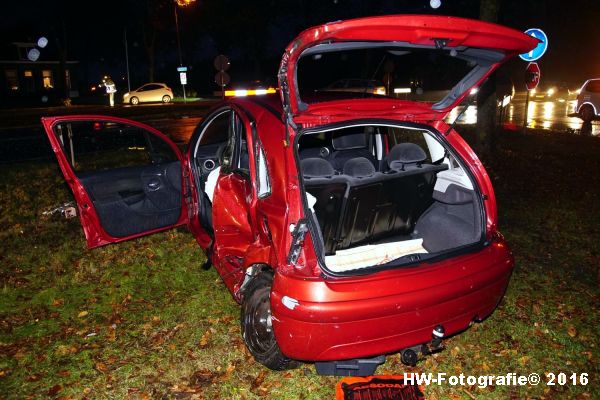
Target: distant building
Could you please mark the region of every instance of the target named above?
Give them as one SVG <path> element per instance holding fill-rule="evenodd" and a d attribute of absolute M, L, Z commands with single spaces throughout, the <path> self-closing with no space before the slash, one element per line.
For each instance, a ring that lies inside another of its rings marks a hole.
<path fill-rule="evenodd" d="M 77 75 L 78 61 L 66 61 L 64 85 L 60 78 L 61 68 L 59 58 L 51 48 L 37 49 L 36 43 L 14 42 L 0 47 L 0 104 L 8 106 L 56 104 L 64 97 L 67 89 L 71 97 L 77 97 L 79 93 L 73 79 Z M 35 61 L 31 61 L 28 57 L 28 53 L 33 49 L 39 50 L 39 58 Z"/>

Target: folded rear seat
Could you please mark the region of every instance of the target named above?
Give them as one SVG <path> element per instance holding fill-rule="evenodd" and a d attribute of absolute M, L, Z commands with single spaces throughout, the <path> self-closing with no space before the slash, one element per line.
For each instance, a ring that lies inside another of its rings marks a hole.
<path fill-rule="evenodd" d="M 316 202 L 313 208 L 322 233 L 324 249 L 327 255 L 335 251 L 335 239 L 348 186 L 348 182 L 344 176 L 336 175 L 334 170 L 330 163 L 324 159 L 315 157 L 301 160 L 301 170 L 304 182 L 305 190 L 315 198 Z"/>
<path fill-rule="evenodd" d="M 412 233 L 416 222 L 424 211 L 433 203 L 432 196 L 437 172 L 447 169 L 446 165 L 423 164 L 426 154 L 416 145 L 393 148 L 385 160 L 389 170 L 384 173 L 376 171 L 371 160 L 360 156 L 348 159 L 343 166 L 344 175 L 336 175 L 331 164 L 320 158 L 310 158 L 300 161 L 306 191 L 317 199 L 314 209 L 322 234 L 326 255 L 334 254 L 336 250 L 340 250 L 398 235 L 408 235 Z"/>

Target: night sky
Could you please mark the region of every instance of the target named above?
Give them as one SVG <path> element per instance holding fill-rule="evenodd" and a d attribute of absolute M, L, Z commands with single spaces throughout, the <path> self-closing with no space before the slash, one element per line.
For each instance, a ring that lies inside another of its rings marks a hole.
<path fill-rule="evenodd" d="M 227 54 L 233 63 L 230 72 L 233 82 L 253 79 L 274 80 L 280 57 L 286 45 L 303 29 L 325 22 L 363 16 L 399 13 L 441 14 L 477 18 L 479 13 L 479 0 L 442 0 L 442 6 L 434 11 L 429 5 L 429 0 L 296 0 L 284 1 L 198 0 L 194 5 L 178 10 L 184 64 L 191 68 L 189 76 L 191 87 L 205 94 L 218 88 L 212 81 L 215 72 L 212 61 L 217 54 Z M 3 2 L 0 23 L 0 32 L 3 46 L 14 41 L 35 41 L 40 36 L 47 36 L 51 43 L 42 53 L 42 57 L 52 58 L 57 46 L 56 39 L 67 43 L 68 59 L 80 61 L 84 82 L 98 82 L 103 74 L 109 73 L 122 85 L 125 74 L 124 32 L 127 31 L 132 87 L 148 81 L 149 69 L 147 46 L 154 34 L 155 81 L 176 82 L 178 59 L 172 0 L 45 1 L 31 0 L 26 2 Z M 600 0 L 501 0 L 499 23 L 521 30 L 533 27 L 544 29 L 549 36 L 550 48 L 540 62 L 543 81 L 565 81 L 575 86 L 587 78 L 600 76 L 600 25 L 597 21 L 600 15 Z M 526 67 L 521 60 L 511 63 L 514 70 Z"/>

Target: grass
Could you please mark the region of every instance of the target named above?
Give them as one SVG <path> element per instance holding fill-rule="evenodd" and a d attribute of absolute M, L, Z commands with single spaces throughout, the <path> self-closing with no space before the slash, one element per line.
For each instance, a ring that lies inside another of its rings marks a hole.
<path fill-rule="evenodd" d="M 78 221 L 42 217 L 42 211 L 72 198 L 54 161 L 1 166 L 0 190 L 0 346 L 0 398 L 84 398 L 107 399 L 123 398 L 332 399 L 337 378 L 316 376 L 313 364 L 288 372 L 271 372 L 256 363 L 243 346 L 238 322 L 239 310 L 214 270 L 202 271 L 203 253 L 189 232 L 177 230 L 88 251 Z M 377 373 L 427 372 L 468 375 L 545 372 L 589 373 L 589 385 L 494 387 L 435 385 L 424 388 L 427 399 L 565 398 L 592 399 L 600 396 L 597 378 L 599 359 L 598 280 L 600 224 L 600 139 L 568 135 L 504 133 L 500 138 L 499 151 L 486 165 L 495 185 L 499 204 L 500 227 L 514 250 L 517 266 L 504 300 L 490 318 L 446 342 L 447 350 L 425 359 L 412 369 L 401 365 L 398 354 L 391 355 Z"/>

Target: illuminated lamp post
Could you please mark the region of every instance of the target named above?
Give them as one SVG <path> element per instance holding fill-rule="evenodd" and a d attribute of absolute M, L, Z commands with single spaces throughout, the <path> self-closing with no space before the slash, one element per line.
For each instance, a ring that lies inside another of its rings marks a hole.
<path fill-rule="evenodd" d="M 180 36 L 178 18 L 177 7 L 186 7 L 194 3 L 197 0 L 174 0 L 174 14 L 176 30 L 179 61 L 179 66 L 183 68 L 183 63 L 182 56 Z M 182 82 L 183 95 L 184 99 L 184 104 L 186 101 L 186 97 L 185 86 Z"/>

